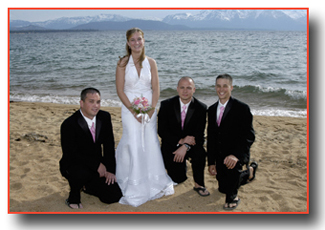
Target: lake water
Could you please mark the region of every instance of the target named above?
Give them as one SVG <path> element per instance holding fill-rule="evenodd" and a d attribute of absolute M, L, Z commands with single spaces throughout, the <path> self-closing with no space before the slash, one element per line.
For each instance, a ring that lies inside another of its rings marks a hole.
<path fill-rule="evenodd" d="M 146 55 L 155 59 L 158 66 L 161 93 L 160 100 L 176 95 L 176 88 L 179 78 L 183 76 L 191 76 L 195 81 L 197 90 L 194 96 L 209 106 L 218 100 L 214 87 L 215 79 L 219 74 L 228 73 L 234 78 L 232 95 L 250 106 L 254 115 L 301 117 L 307 117 L 307 32 L 235 31 L 145 31 L 145 37 Z M 82 89 L 90 86 L 100 89 L 102 96 L 102 106 L 121 106 L 115 87 L 115 71 L 118 57 L 125 55 L 125 31 L 100 31 L 96 32 L 66 32 L 44 33 L 10 33 L 10 100 L 16 101 L 45 102 L 68 104 L 79 104 L 79 96 Z"/>

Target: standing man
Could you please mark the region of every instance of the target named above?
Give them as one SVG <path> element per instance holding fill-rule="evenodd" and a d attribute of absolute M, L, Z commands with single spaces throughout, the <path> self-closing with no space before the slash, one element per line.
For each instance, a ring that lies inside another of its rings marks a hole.
<path fill-rule="evenodd" d="M 222 74 L 217 77 L 215 87 L 219 100 L 208 109 L 208 142 L 207 146 L 209 171 L 211 175 L 216 175 L 219 185 L 219 191 L 226 194 L 226 199 L 224 209 L 234 209 L 239 205 L 240 201 L 237 195 L 239 187 L 251 181 L 255 178 L 255 173 L 258 165 L 255 161 L 248 166 L 250 158 L 250 148 L 255 139 L 255 135 L 252 123 L 253 118 L 248 105 L 245 104 L 231 97 L 231 93 L 233 89 L 232 78 L 229 74 Z M 247 170 L 242 170 L 243 165 L 247 165 Z"/>
<path fill-rule="evenodd" d="M 60 163 L 60 173 L 68 180 L 70 187 L 70 193 L 66 203 L 69 207 L 74 209 L 79 208 L 83 208 L 80 199 L 80 192 L 82 188 L 87 193 L 96 196 L 104 203 L 111 203 L 118 202 L 122 195 L 119 187 L 116 182 L 115 173 L 116 164 L 115 157 L 115 146 L 110 113 L 100 110 L 100 92 L 94 88 L 86 88 L 81 92 L 80 109 L 64 121 L 61 126 L 61 145 L 63 154 Z"/>
<path fill-rule="evenodd" d="M 161 138 L 162 144 L 161 148 L 165 166 L 168 174 L 175 183 L 182 183 L 187 179 L 186 172 L 186 159 L 190 158 L 192 166 L 194 182 L 194 189 L 200 196 L 208 196 L 209 193 L 205 187 L 204 180 L 204 170 L 206 162 L 206 152 L 203 147 L 204 141 L 204 132 L 206 124 L 206 118 L 207 106 L 192 96 L 194 95 L 195 89 L 195 85 L 193 79 L 189 77 L 183 77 L 179 80 L 177 88 L 178 96 L 162 101 L 161 104 L 158 116 L 158 133 Z"/>

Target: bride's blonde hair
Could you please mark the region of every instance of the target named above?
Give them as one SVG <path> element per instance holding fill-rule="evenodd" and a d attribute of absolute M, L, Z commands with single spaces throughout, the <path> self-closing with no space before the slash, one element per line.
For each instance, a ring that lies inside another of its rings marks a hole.
<path fill-rule="evenodd" d="M 120 63 L 122 67 L 125 67 L 127 64 L 129 60 L 129 58 L 132 52 L 130 48 L 126 42 L 125 50 L 126 48 L 126 55 L 122 57 L 118 57 L 120 58 Z M 134 27 L 136 28 L 132 28 L 128 30 L 127 30 L 126 34 L 126 38 L 128 42 L 129 40 L 133 34 L 137 32 L 141 34 L 143 39 L 144 37 L 144 33 L 141 29 Z M 144 61 L 145 57 L 145 48 L 144 45 L 140 56 L 140 57 L 138 61 L 140 64 L 141 69 L 142 67 L 142 62 Z M 122 59 L 124 58 L 127 57 L 126 61 L 122 64 Z"/>

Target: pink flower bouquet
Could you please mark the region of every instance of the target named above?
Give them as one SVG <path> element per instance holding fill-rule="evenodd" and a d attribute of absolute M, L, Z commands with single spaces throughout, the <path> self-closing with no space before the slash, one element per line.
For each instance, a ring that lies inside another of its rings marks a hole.
<path fill-rule="evenodd" d="M 134 99 L 131 104 L 133 105 L 131 107 L 136 114 L 147 114 L 149 111 L 153 109 L 149 104 L 147 98 L 141 96 Z"/>

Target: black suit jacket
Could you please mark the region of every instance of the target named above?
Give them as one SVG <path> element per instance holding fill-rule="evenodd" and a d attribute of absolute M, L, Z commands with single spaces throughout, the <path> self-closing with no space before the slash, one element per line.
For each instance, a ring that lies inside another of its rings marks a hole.
<path fill-rule="evenodd" d="M 115 145 L 110 113 L 100 110 L 96 116 L 96 141 L 94 144 L 93 139 L 86 121 L 78 110 L 61 124 L 61 145 L 63 154 L 60 163 L 60 171 L 63 176 L 67 177 L 69 170 L 73 170 L 73 168 L 82 168 L 91 170 L 96 172 L 101 162 L 103 163 L 108 171 L 114 174 L 116 169 L 115 152 Z"/>
<path fill-rule="evenodd" d="M 181 114 L 180 107 L 179 96 L 175 96 L 175 97 L 162 101 L 159 111 L 158 118 L 158 133 L 161 138 L 162 142 L 162 154 L 170 154 L 175 151 L 178 147 L 177 146 L 179 140 L 187 136 L 194 136 L 196 141 L 196 145 L 191 148 L 201 151 L 205 151 L 203 147 L 204 141 L 204 132 L 206 124 L 206 118 L 207 106 L 195 98 L 193 97 L 191 102 L 187 111 L 186 118 L 184 124 L 184 128 L 182 131 L 181 124 Z"/>
<path fill-rule="evenodd" d="M 215 165 L 217 160 L 222 161 L 227 156 L 232 154 L 237 157 L 242 165 L 249 163 L 250 153 L 250 148 L 256 138 L 252 124 L 253 117 L 247 104 L 245 104 L 231 97 L 228 102 L 223 115 L 219 128 L 216 121 L 216 114 L 218 102 L 209 107 L 208 112 L 208 140 L 207 144 L 208 158 L 208 165 Z"/>

